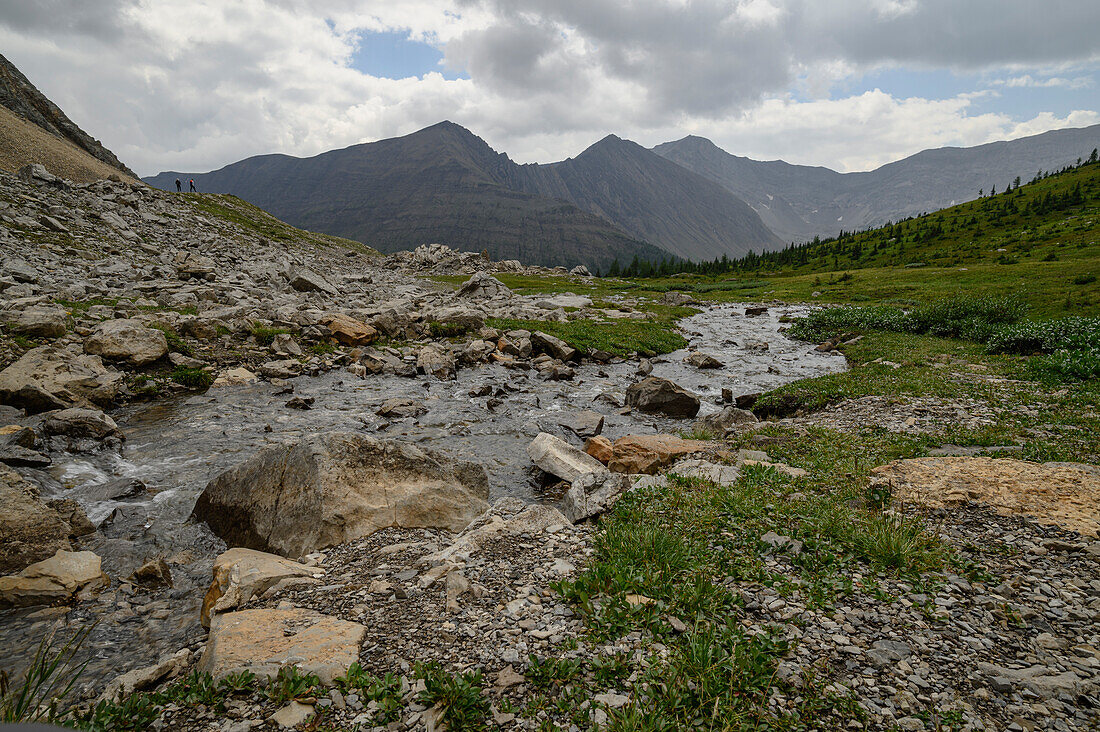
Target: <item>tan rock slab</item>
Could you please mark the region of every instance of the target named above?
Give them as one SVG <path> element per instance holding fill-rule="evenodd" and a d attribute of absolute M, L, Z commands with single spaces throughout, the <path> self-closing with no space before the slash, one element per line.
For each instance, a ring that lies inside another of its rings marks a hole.
<path fill-rule="evenodd" d="M 1001 515 L 1028 515 L 1045 524 L 1059 526 L 1095 538 L 1100 530 L 1100 467 L 1073 463 L 1032 463 L 1018 460 L 983 457 L 931 457 L 895 461 L 871 470 L 871 484 L 888 486 L 896 500 L 907 501 L 934 508 L 942 508 L 975 503 L 985 504 Z"/>
<path fill-rule="evenodd" d="M 315 673 L 324 684 L 332 684 L 335 678 L 344 674 L 352 663 L 358 661 L 360 647 L 367 630 L 360 624 L 341 620 L 302 608 L 286 609 L 253 609 L 213 615 L 206 648 L 197 666 L 200 671 L 209 673 L 217 679 L 246 670 L 266 678 L 275 677 L 282 666 L 294 664 L 305 673 Z"/>
<path fill-rule="evenodd" d="M 203 600 L 200 619 L 203 627 L 209 627 L 211 615 L 240 607 L 286 578 L 310 578 L 318 570 L 277 555 L 245 548 L 236 547 L 220 554 L 214 561 L 212 582 Z"/>
<path fill-rule="evenodd" d="M 44 604 L 67 600 L 78 592 L 96 590 L 106 585 L 107 579 L 101 570 L 101 558 L 92 551 L 73 552 L 58 550 L 53 557 L 31 565 L 18 574 L 0 577 L 0 606 L 26 606 Z"/>

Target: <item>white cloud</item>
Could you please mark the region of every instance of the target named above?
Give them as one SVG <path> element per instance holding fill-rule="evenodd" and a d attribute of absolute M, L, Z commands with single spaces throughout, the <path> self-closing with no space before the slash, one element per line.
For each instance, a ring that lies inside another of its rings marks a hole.
<path fill-rule="evenodd" d="M 277 152 L 301 155 L 410 132 L 446 118 L 465 125 L 521 162 L 562 159 L 611 132 L 650 145 L 690 133 L 705 135 L 735 153 L 860 170 L 931 146 L 973 144 L 1097 121 L 1096 110 L 1040 114 L 1024 121 L 1004 113 L 973 110 L 978 90 L 944 99 L 900 99 L 877 90 L 830 100 L 836 81 L 884 68 L 933 68 L 980 71 L 999 77 L 993 88 L 1085 88 L 1093 79 L 1081 73 L 1100 58 L 1094 27 L 1100 26 L 1100 3 L 1065 1 L 1039 12 L 1027 0 L 837 0 L 825 4 L 811 0 L 574 0 L 321 0 L 160 1 L 0 0 L 0 48 L 78 123 L 143 175 L 165 169 L 205 170 L 254 154 Z M 348 67 L 364 31 L 400 31 L 440 46 L 449 68 L 467 71 L 469 79 L 447 80 L 436 72 L 398 80 L 372 77 Z"/>
<path fill-rule="evenodd" d="M 1081 89 L 1093 86 L 1092 78 L 1082 76 L 1070 79 L 1062 77 L 1036 78 L 1028 74 L 1018 76 L 994 80 L 992 84 L 1012 88 L 1025 88 L 1029 87 L 1040 88 L 1058 88 Z"/>

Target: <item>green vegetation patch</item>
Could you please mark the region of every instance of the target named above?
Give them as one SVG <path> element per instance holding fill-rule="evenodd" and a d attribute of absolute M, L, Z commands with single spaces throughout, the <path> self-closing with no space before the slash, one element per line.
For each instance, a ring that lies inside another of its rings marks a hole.
<path fill-rule="evenodd" d="M 659 322 L 624 319 L 610 320 L 600 320 L 582 319 L 565 322 L 501 319 L 489 319 L 486 324 L 502 330 L 519 329 L 544 332 L 561 339 L 573 347 L 587 353 L 600 350 L 619 356 L 629 356 L 644 352 L 667 353 L 686 347 L 688 341 L 666 322 Z"/>

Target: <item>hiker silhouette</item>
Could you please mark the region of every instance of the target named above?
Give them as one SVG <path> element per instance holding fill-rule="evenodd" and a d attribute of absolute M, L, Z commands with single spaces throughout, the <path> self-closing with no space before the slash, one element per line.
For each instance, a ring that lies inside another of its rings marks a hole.
<path fill-rule="evenodd" d="M 194 181 L 193 179 L 190 179 L 189 183 L 190 189 L 189 187 L 190 192 L 197 192 Z"/>
<path fill-rule="evenodd" d="M 182 186 L 181 182 L 179 178 L 178 177 L 175 181 L 175 183 L 177 188 L 177 192 L 182 192 Z"/>

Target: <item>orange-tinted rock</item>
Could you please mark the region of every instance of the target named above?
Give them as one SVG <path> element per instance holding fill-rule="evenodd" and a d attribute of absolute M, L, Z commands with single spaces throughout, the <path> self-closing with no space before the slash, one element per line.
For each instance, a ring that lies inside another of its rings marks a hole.
<path fill-rule="evenodd" d="M 708 449 L 712 444 L 704 441 L 686 440 L 670 435 L 628 435 L 615 441 L 612 448 L 612 454 L 607 464 L 612 471 L 622 473 L 635 473 L 654 474 L 659 470 L 670 465 L 676 458 Z"/>
<path fill-rule="evenodd" d="M 607 438 L 603 436 L 595 436 L 587 440 L 585 444 L 585 451 L 590 455 L 606 465 L 612 457 L 613 451 L 613 446 L 611 441 Z"/>
<path fill-rule="evenodd" d="M 378 335 L 377 330 L 371 326 L 347 315 L 341 314 L 333 314 L 328 317 L 326 324 L 335 339 L 343 345 L 354 346 L 366 345 L 374 341 Z"/>

